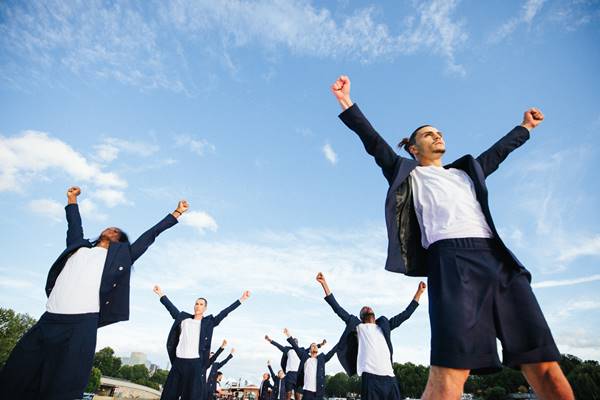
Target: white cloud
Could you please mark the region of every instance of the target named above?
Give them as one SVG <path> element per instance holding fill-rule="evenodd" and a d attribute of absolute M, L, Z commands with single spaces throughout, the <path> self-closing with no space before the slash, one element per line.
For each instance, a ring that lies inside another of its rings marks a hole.
<path fill-rule="evenodd" d="M 323 146 L 322 151 L 326 159 L 333 165 L 337 164 L 338 158 L 337 154 L 335 152 L 332 147 L 329 143 L 327 143 Z"/>
<path fill-rule="evenodd" d="M 180 217 L 181 224 L 192 227 L 202 234 L 208 231 L 215 231 L 219 228 L 214 218 L 205 212 L 199 211 L 189 211 Z"/>
<path fill-rule="evenodd" d="M 107 206 L 111 208 L 121 204 L 125 204 L 126 205 L 131 204 L 125 197 L 124 193 L 122 191 L 110 189 L 101 189 L 94 191 L 91 195 L 95 198 L 101 200 Z"/>
<path fill-rule="evenodd" d="M 545 0 L 527 0 L 522 6 L 520 14 L 512 18 L 506 22 L 495 32 L 494 32 L 490 38 L 490 42 L 497 43 L 501 41 L 512 34 L 520 24 L 530 25 L 535 17 L 541 10 Z"/>
<path fill-rule="evenodd" d="M 79 209 L 83 219 L 89 219 L 99 221 L 105 221 L 108 217 L 107 215 L 99 211 L 97 206 L 94 201 L 88 198 L 83 198 L 79 203 Z"/>
<path fill-rule="evenodd" d="M 128 183 L 115 173 L 105 171 L 99 166 L 90 162 L 82 155 L 66 143 L 43 132 L 29 130 L 12 137 L 0 136 L 0 191 L 12 191 L 19 192 L 24 188 L 25 184 L 35 178 L 39 179 L 44 178 L 44 173 L 59 170 L 78 182 L 90 182 L 100 187 L 124 189 Z"/>
<path fill-rule="evenodd" d="M 130 141 L 111 137 L 103 139 L 103 142 L 95 146 L 97 158 L 105 162 L 112 162 L 118 157 L 121 152 L 127 153 L 143 157 L 148 157 L 158 152 L 159 146 L 155 144 L 152 144 L 141 141 Z"/>
<path fill-rule="evenodd" d="M 64 205 L 54 200 L 48 199 L 37 199 L 31 200 L 28 204 L 28 208 L 34 213 L 51 219 L 56 222 L 63 221 L 65 217 Z"/>
<path fill-rule="evenodd" d="M 216 149 L 215 146 L 210 143 L 204 139 L 198 139 L 193 137 L 189 135 L 177 135 L 175 138 L 175 145 L 178 147 L 184 147 L 202 157 L 207 151 L 214 153 Z"/>
<path fill-rule="evenodd" d="M 588 256 L 600 256 L 600 235 L 590 238 L 584 238 L 577 242 L 573 242 L 571 246 L 561 250 L 560 256 L 557 258 L 561 262 L 568 263 L 579 257 Z"/>
<path fill-rule="evenodd" d="M 600 274 L 595 274 L 597 275 L 593 275 L 585 277 L 569 279 L 557 280 L 547 280 L 533 283 L 531 287 L 538 288 L 543 288 L 564 286 L 568 286 L 592 282 L 600 280 Z"/>

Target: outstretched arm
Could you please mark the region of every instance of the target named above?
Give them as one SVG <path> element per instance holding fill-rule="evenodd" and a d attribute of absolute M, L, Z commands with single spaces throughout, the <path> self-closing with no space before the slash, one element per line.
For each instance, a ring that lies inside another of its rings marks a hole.
<path fill-rule="evenodd" d="M 478 156 L 477 160 L 481 166 L 486 177 L 493 173 L 512 151 L 524 144 L 530 137 L 530 132 L 542 122 L 544 118 L 543 112 L 536 108 L 531 108 L 524 113 L 523 122 L 512 130 L 488 149 Z"/>
<path fill-rule="evenodd" d="M 146 252 L 150 245 L 152 245 L 159 234 L 175 225 L 178 221 L 178 219 L 184 212 L 188 210 L 189 206 L 186 200 L 181 200 L 178 204 L 176 210 L 169 214 L 154 226 L 142 234 L 136 241 L 131 244 L 131 253 L 132 261 L 136 261 L 140 256 Z"/>
<path fill-rule="evenodd" d="M 339 345 L 339 341 L 329 352 L 325 354 L 325 362 L 328 362 L 336 353 Z"/>
<path fill-rule="evenodd" d="M 273 370 L 270 363 L 270 359 L 268 362 L 268 368 L 271 376 L 274 382 L 275 381 L 278 377 Z"/>
<path fill-rule="evenodd" d="M 376 131 L 362 113 L 356 104 L 354 104 L 350 98 L 350 79 L 346 76 L 342 74 L 334 83 L 331 88 L 332 92 L 342 107 L 343 111 L 339 116 L 346 126 L 355 132 L 359 137 L 368 153 L 375 158 L 376 162 L 382 170 L 384 175 L 391 185 L 395 172 L 397 163 L 402 159 Z"/>
<path fill-rule="evenodd" d="M 273 340 L 267 335 L 265 335 L 265 340 L 266 340 L 271 344 L 277 348 L 283 353 L 287 352 L 286 351 L 284 346 Z"/>
<path fill-rule="evenodd" d="M 217 369 L 221 369 L 225 364 L 233 358 L 233 355 L 235 351 L 235 349 L 232 349 L 229 355 L 223 360 L 219 362 L 215 363 L 215 364 L 217 367 Z"/>
<path fill-rule="evenodd" d="M 206 368 L 210 367 L 216 360 L 224 350 L 227 344 L 227 341 L 224 339 L 221 345 L 213 355 L 208 359 L 206 364 Z"/>
<path fill-rule="evenodd" d="M 235 301 L 233 304 L 223 310 L 218 314 L 215 316 L 214 321 L 214 326 L 215 326 L 219 325 L 222 320 L 231 312 L 241 305 L 241 303 L 247 300 L 250 296 L 250 291 L 245 291 L 242 295 L 240 299 Z"/>
<path fill-rule="evenodd" d="M 175 319 L 176 319 L 180 313 L 180 312 L 167 297 L 162 290 L 158 285 L 153 286 L 153 290 L 159 297 L 161 302 L 169 312 L 174 320 Z"/>
<path fill-rule="evenodd" d="M 420 282 L 416 293 L 411 302 L 405 310 L 397 315 L 390 319 L 390 329 L 392 330 L 400 326 L 403 322 L 409 318 L 419 305 L 419 300 L 422 294 L 426 288 L 426 284 L 424 282 Z"/>
<path fill-rule="evenodd" d="M 77 198 L 81 193 L 80 187 L 75 186 L 68 188 L 67 195 L 68 203 L 65 208 L 68 227 L 67 231 L 66 242 L 67 246 L 77 242 L 83 239 L 83 231 L 81 218 L 78 207 Z"/>
<path fill-rule="evenodd" d="M 287 338 L 287 340 L 290 344 L 298 356 L 303 361 L 309 357 L 307 352 L 300 348 L 292 336 L 287 328 L 284 329 L 284 334 Z"/>
<path fill-rule="evenodd" d="M 325 297 L 326 302 L 330 305 L 334 312 L 347 324 L 349 323 L 353 316 L 343 309 L 337 302 L 329 288 L 328 284 L 325 278 L 323 273 L 319 272 L 317 275 L 316 279 L 321 285 L 323 289 L 326 296 Z"/>

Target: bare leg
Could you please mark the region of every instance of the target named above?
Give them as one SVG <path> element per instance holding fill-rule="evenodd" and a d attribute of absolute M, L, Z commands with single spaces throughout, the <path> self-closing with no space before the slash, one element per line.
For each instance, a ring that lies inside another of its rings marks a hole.
<path fill-rule="evenodd" d="M 292 398 L 292 391 L 288 391 L 287 390 L 286 395 L 287 400 L 291 400 Z"/>
<path fill-rule="evenodd" d="M 302 393 L 294 392 L 295 394 L 295 400 L 302 400 L 302 395 L 303 397 Z"/>
<path fill-rule="evenodd" d="M 537 396 L 542 400 L 574 400 L 574 395 L 570 385 L 557 362 L 541 362 L 543 363 L 525 364 L 521 365 L 521 369 L 528 382 L 533 388 Z"/>
<path fill-rule="evenodd" d="M 470 371 L 466 369 L 457 369 L 435 366 L 431 366 L 427 384 L 424 392 L 421 398 L 423 400 L 459 400 L 463 392 L 464 384 L 468 377 Z"/>

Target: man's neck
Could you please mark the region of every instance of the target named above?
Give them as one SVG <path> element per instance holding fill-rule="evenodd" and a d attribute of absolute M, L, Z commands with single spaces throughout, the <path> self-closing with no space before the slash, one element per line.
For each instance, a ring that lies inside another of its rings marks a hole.
<path fill-rule="evenodd" d="M 431 166 L 442 167 L 442 162 L 441 158 L 433 159 L 429 159 L 421 158 L 419 161 L 420 166 Z"/>
<path fill-rule="evenodd" d="M 201 320 L 203 318 L 203 314 L 195 314 L 193 318 L 195 320 Z"/>
<path fill-rule="evenodd" d="M 108 249 L 110 244 L 110 240 L 106 239 L 100 239 L 96 246 L 98 247 L 102 247 L 103 248 Z"/>

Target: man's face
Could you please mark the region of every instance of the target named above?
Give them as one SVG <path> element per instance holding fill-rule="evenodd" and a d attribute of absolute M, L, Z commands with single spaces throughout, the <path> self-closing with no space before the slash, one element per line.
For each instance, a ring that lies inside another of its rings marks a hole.
<path fill-rule="evenodd" d="M 194 313 L 200 315 L 202 315 L 205 311 L 207 307 L 206 302 L 204 299 L 200 299 L 200 298 L 196 300 L 194 307 Z"/>
<path fill-rule="evenodd" d="M 263 380 L 267 380 L 269 379 L 269 375 L 268 373 L 264 373 L 263 376 Z"/>
<path fill-rule="evenodd" d="M 363 323 L 367 323 L 376 321 L 375 320 L 375 316 L 374 312 L 372 308 L 368 306 L 365 306 L 361 308 L 360 313 L 360 318 Z"/>
<path fill-rule="evenodd" d="M 438 159 L 445 153 L 445 144 L 442 132 L 436 128 L 431 126 L 426 126 L 418 130 L 415 136 L 415 145 L 411 146 L 412 152 L 417 158 Z"/>
<path fill-rule="evenodd" d="M 106 239 L 110 241 L 111 243 L 118 242 L 121 236 L 121 231 L 119 228 L 115 227 L 109 227 L 102 231 L 102 232 L 100 236 L 101 239 Z"/>
<path fill-rule="evenodd" d="M 317 344 L 315 343 L 311 343 L 310 348 L 310 352 L 311 356 L 313 355 L 317 355 L 319 350 Z"/>
<path fill-rule="evenodd" d="M 218 377 L 216 378 L 217 382 L 220 382 L 222 379 L 223 375 L 221 374 L 216 376 Z"/>
<path fill-rule="evenodd" d="M 278 372 L 278 376 L 281 380 L 282 379 L 285 377 L 285 374 L 283 370 L 279 370 Z"/>

